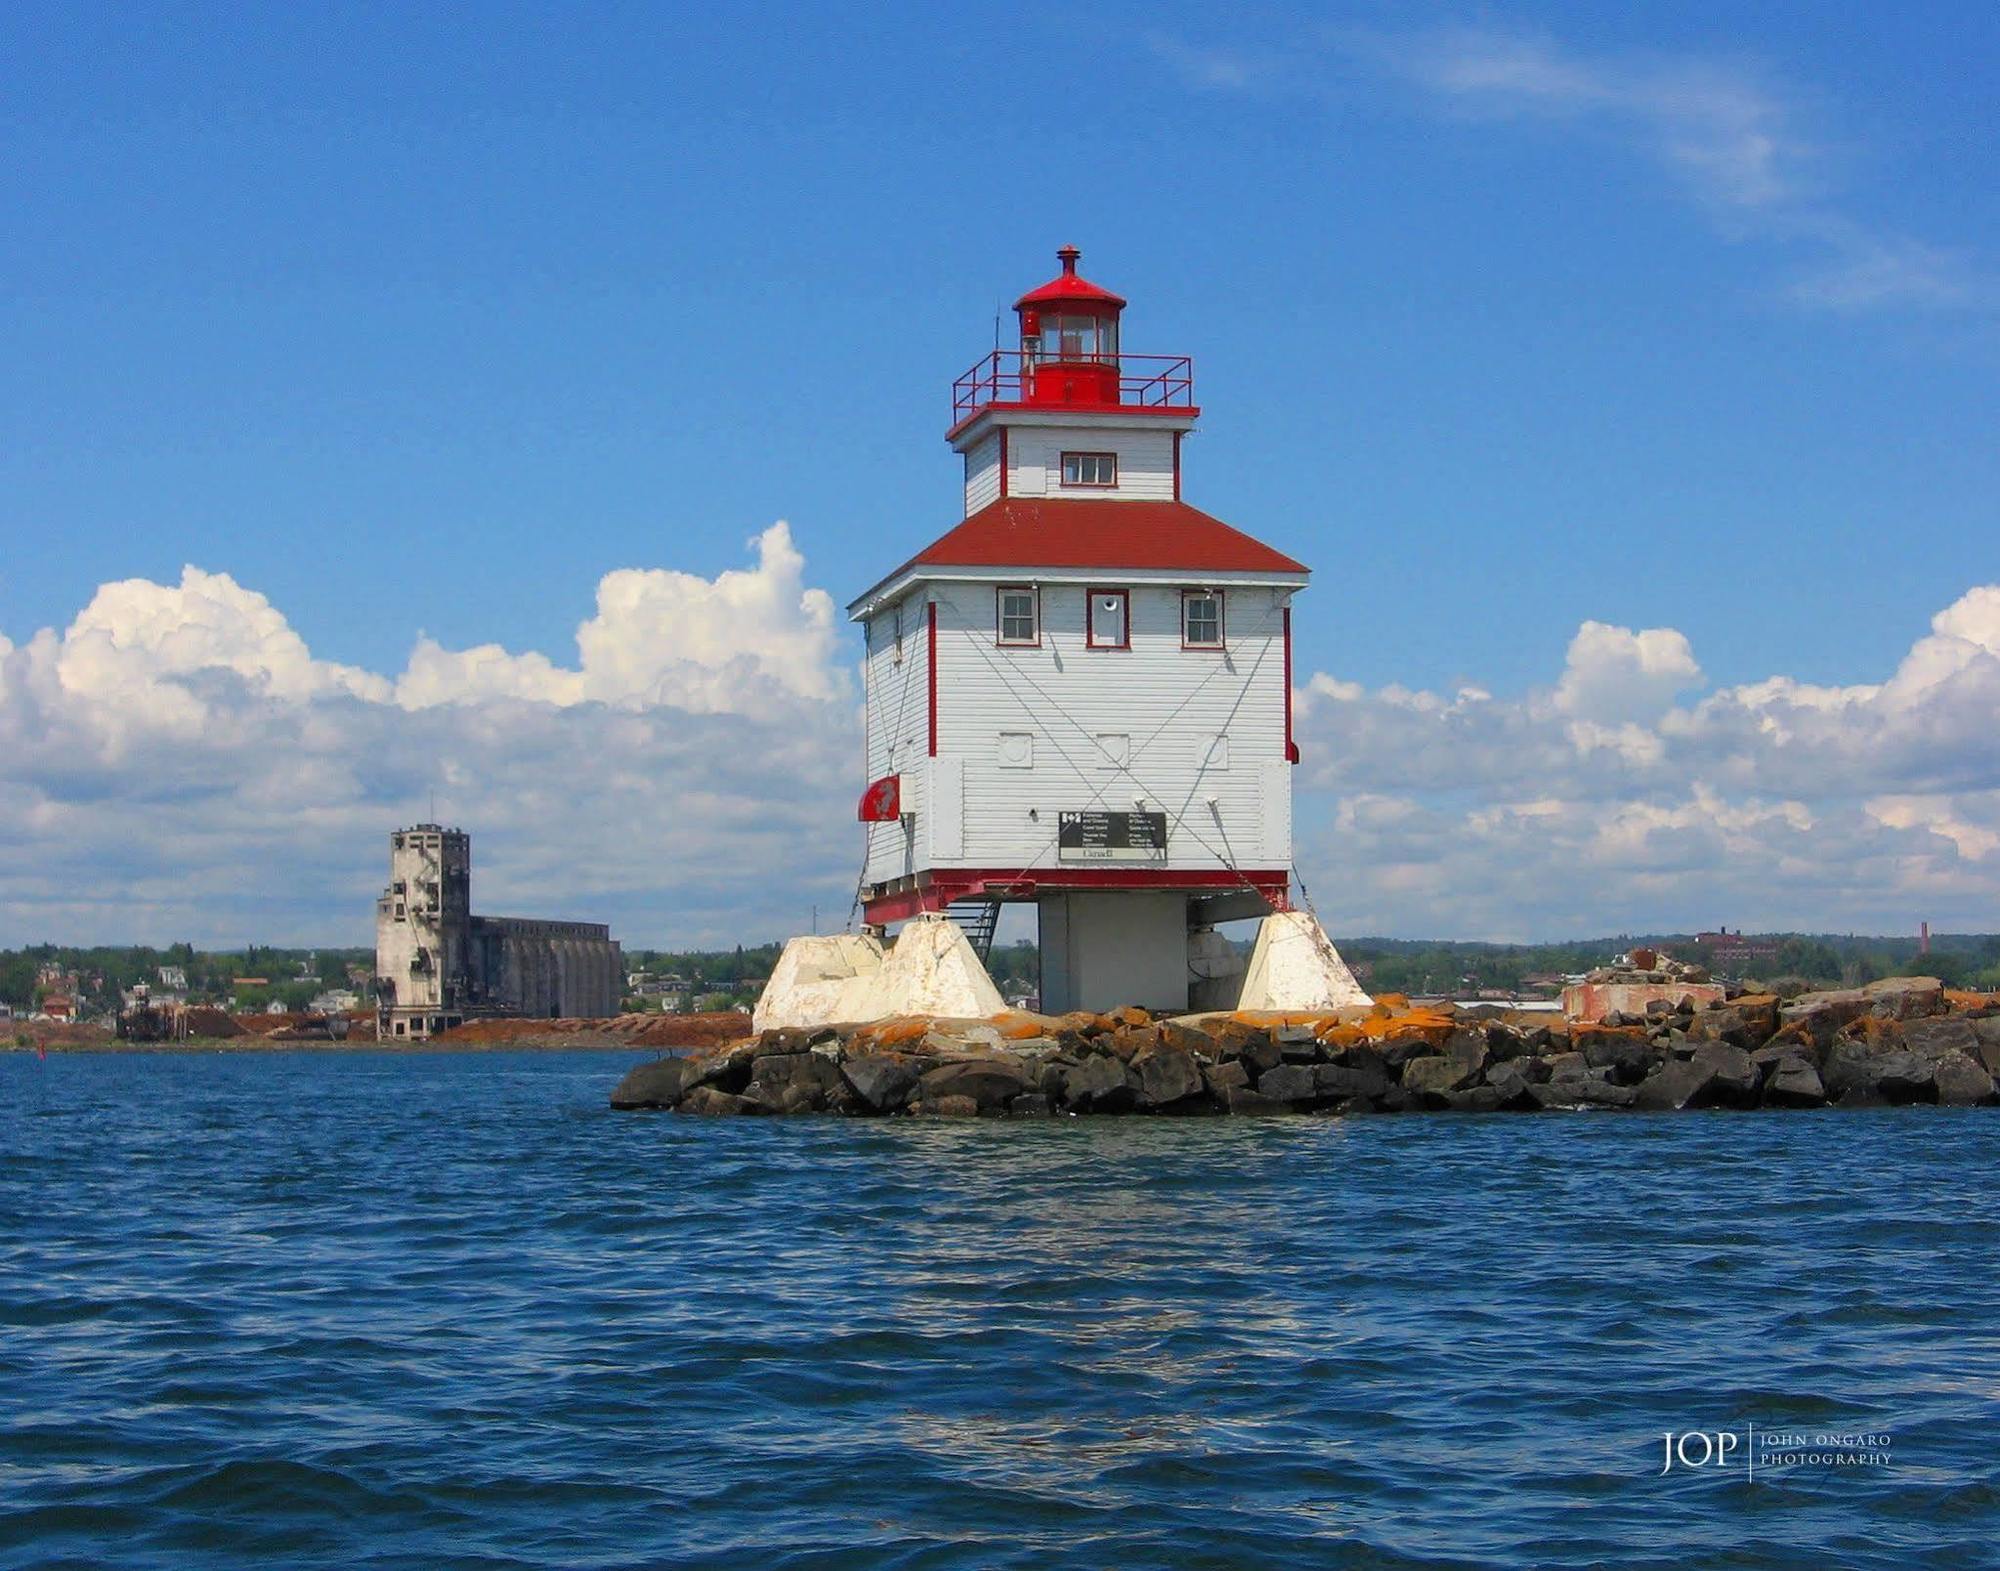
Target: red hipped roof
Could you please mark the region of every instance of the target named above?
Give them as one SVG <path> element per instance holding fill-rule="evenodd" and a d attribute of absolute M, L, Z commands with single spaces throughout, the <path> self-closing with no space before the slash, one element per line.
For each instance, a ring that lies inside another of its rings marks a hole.
<path fill-rule="evenodd" d="M 990 503 L 912 558 L 905 566 L 1121 569 L 1306 574 L 1309 570 L 1301 563 L 1196 508 L 1177 501 L 1013 498 Z"/>

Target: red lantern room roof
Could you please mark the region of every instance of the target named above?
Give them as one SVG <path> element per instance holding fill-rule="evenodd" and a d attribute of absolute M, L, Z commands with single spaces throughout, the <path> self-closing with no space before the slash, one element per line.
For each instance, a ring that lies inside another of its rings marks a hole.
<path fill-rule="evenodd" d="M 1023 295 L 1016 303 L 1015 309 L 1056 304 L 1072 304 L 1098 310 L 1121 311 L 1127 303 L 1123 298 L 1079 276 L 1075 270 L 1081 251 L 1073 245 L 1065 245 L 1057 252 L 1063 270 L 1058 277 Z"/>

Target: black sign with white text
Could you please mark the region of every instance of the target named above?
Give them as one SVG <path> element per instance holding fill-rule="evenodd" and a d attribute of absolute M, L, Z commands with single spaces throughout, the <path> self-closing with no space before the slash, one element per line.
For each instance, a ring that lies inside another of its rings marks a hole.
<path fill-rule="evenodd" d="M 1058 856 L 1064 861 L 1160 861 L 1167 853 L 1166 814 L 1158 812 L 1066 811 L 1059 814 Z"/>

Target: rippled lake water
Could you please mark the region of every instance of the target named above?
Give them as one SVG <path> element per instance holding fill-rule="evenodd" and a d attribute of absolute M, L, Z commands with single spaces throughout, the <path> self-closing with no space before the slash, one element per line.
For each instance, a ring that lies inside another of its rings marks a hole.
<path fill-rule="evenodd" d="M 353 1053 L 0 1057 L 0 1566 L 569 1567 L 1966 1567 L 1998 1564 L 2000 1112 L 1919 1109 L 1832 1113 L 966 1122 L 703 1119 L 608 1112 L 604 1099 L 633 1055 Z M 1666 1475 L 1664 1433 L 1749 1436 L 1754 1431 L 1887 1439 L 1887 1460 L 1698 1467 L 1698 1444 Z"/>

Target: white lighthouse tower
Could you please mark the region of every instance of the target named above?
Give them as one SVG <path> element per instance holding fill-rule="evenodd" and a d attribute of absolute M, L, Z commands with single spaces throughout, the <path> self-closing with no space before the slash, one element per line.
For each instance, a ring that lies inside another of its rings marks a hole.
<path fill-rule="evenodd" d="M 1199 418 L 1189 357 L 1129 354 L 1120 345 L 1124 299 L 1078 275 L 1076 248 L 1062 248 L 1060 275 L 1018 299 L 1019 349 L 993 351 L 954 383 L 949 443 L 964 459 L 963 520 L 879 580 L 848 608 L 864 629 L 868 783 L 859 812 L 869 831 L 861 901 L 876 930 L 926 912 L 950 912 L 984 952 L 1002 903 L 1033 902 L 1039 913 L 1044 1011 L 1137 1004 L 1176 1012 L 1236 1003 L 1243 979 L 1212 924 L 1287 910 L 1292 848 L 1291 602 L 1310 578 L 1307 566 L 1182 500 L 1183 444 Z"/>

